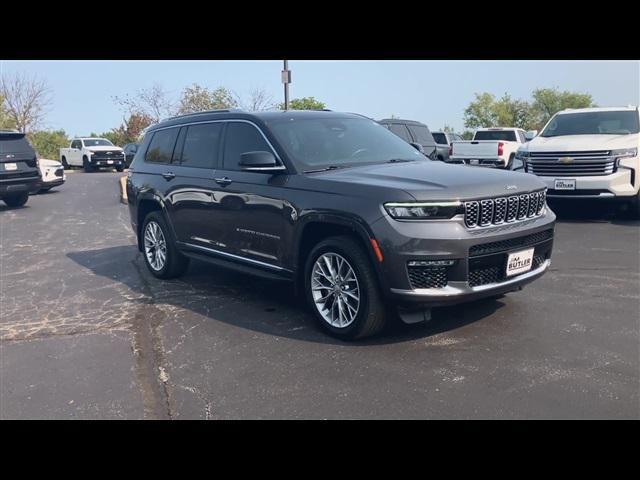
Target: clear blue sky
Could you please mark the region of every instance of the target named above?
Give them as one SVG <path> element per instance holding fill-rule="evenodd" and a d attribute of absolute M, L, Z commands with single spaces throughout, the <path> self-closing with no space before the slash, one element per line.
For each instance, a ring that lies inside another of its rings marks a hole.
<path fill-rule="evenodd" d="M 323 101 L 333 110 L 357 112 L 378 119 L 393 115 L 423 121 L 435 130 L 447 124 L 462 131 L 464 109 L 473 98 L 474 93 L 487 91 L 500 96 L 506 92 L 516 98 L 528 99 L 532 90 L 538 87 L 550 87 L 591 93 L 599 106 L 640 104 L 640 62 L 636 61 L 301 61 L 291 60 L 288 65 L 292 71 L 291 98 L 313 96 Z M 92 131 L 103 132 L 122 123 L 122 113 L 112 100 L 112 96 L 130 93 L 158 82 L 176 98 L 185 86 L 194 82 L 210 87 L 225 86 L 245 96 L 255 87 L 265 88 L 276 101 L 282 101 L 281 61 L 0 61 L 0 72 L 22 71 L 45 78 L 53 91 L 53 104 L 47 117 L 47 128 L 65 128 L 69 135 L 85 135 Z"/>

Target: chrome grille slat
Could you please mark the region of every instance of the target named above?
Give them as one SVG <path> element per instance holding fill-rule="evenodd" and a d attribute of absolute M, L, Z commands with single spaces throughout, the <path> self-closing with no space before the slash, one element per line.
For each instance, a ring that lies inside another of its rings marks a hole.
<path fill-rule="evenodd" d="M 615 158 L 610 156 L 611 151 L 585 151 L 581 152 L 532 152 L 526 163 L 526 172 L 541 176 L 596 176 L 609 175 L 615 172 Z M 571 157 L 571 161 L 567 163 L 560 161 L 560 158 Z"/>
<path fill-rule="evenodd" d="M 464 202 L 465 211 L 464 218 L 465 224 L 468 228 L 483 227 L 528 219 L 538 216 L 542 213 L 546 199 L 546 191 L 537 191 L 517 196 L 503 197 L 474 201 Z"/>

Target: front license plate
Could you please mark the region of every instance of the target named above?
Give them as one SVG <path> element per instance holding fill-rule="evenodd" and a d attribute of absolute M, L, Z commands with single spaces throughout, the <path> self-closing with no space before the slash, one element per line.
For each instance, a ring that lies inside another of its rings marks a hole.
<path fill-rule="evenodd" d="M 575 190 L 576 188 L 576 180 L 574 179 L 556 179 L 555 182 L 555 189 L 558 190 Z"/>
<path fill-rule="evenodd" d="M 4 163 L 4 169 L 8 171 L 13 171 L 17 170 L 17 164 L 15 163 Z"/>
<path fill-rule="evenodd" d="M 526 250 L 510 253 L 507 260 L 506 275 L 507 277 L 523 273 L 528 271 L 531 269 L 534 252 L 534 248 Z"/>

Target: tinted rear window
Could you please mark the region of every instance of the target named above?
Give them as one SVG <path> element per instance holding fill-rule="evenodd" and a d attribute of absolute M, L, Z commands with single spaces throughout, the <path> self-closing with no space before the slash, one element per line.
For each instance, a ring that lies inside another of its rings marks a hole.
<path fill-rule="evenodd" d="M 23 134 L 0 134 L 0 153 L 32 153 L 33 149 L 28 142 Z"/>
<path fill-rule="evenodd" d="M 475 133 L 474 140 L 482 140 L 505 141 L 516 141 L 516 135 L 515 131 L 494 131 L 491 130 L 487 131 L 479 131 Z"/>
<path fill-rule="evenodd" d="M 432 133 L 434 140 L 439 144 L 447 144 L 447 139 L 445 134 L 443 133 Z"/>
<path fill-rule="evenodd" d="M 412 133 L 417 142 L 421 144 L 433 144 L 434 140 L 432 134 L 426 126 L 418 125 L 408 125 L 408 127 Z"/>
<path fill-rule="evenodd" d="M 184 166 L 200 168 L 214 168 L 217 164 L 217 160 L 221 134 L 223 123 L 212 123 L 210 124 L 193 125 L 188 127 L 184 144 L 181 160 L 181 164 Z"/>
<path fill-rule="evenodd" d="M 145 156 L 145 161 L 156 163 L 168 163 L 171 161 L 172 155 L 178 132 L 178 128 L 169 128 L 171 129 L 160 130 L 155 132 Z"/>
<path fill-rule="evenodd" d="M 389 126 L 389 130 L 407 142 L 413 142 L 413 141 L 407 129 L 404 125 L 400 124 L 390 124 Z"/>

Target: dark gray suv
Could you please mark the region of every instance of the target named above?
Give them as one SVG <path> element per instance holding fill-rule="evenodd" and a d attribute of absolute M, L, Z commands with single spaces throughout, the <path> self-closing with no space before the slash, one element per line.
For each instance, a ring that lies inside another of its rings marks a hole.
<path fill-rule="evenodd" d="M 433 162 L 373 120 L 358 115 L 319 111 L 280 111 L 253 113 L 225 110 L 174 117 L 148 129 L 131 165 L 127 186 L 131 223 L 148 269 L 158 278 L 172 278 L 184 273 L 191 258 L 256 274 L 267 280 L 289 280 L 305 296 L 321 327 L 345 340 L 374 334 L 384 327 L 388 306 L 395 306 L 406 323 L 426 320 L 432 307 L 494 296 L 518 289 L 542 275 L 550 264 L 555 216 L 546 205 L 544 184 L 532 175 Z"/>

